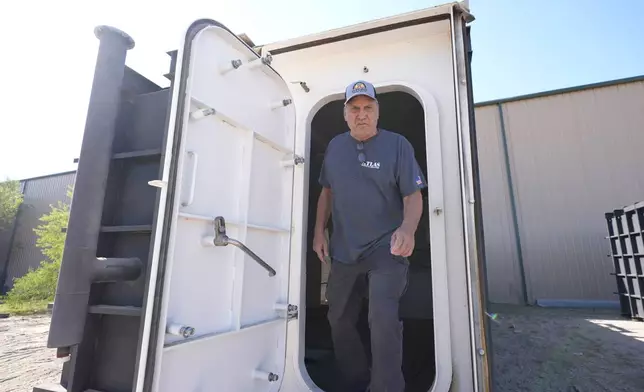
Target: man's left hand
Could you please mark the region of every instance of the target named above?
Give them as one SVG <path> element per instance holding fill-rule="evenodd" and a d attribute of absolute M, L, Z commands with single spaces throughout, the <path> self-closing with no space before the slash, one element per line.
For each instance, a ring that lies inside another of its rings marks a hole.
<path fill-rule="evenodd" d="M 413 252 L 415 245 L 415 240 L 414 233 L 401 227 L 393 233 L 391 241 L 391 254 L 404 257 L 409 257 Z"/>

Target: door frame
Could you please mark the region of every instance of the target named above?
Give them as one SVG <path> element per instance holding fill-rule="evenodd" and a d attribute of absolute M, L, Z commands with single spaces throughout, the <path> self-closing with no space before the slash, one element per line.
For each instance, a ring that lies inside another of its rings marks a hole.
<path fill-rule="evenodd" d="M 436 373 L 432 391 L 448 390 L 453 378 L 449 296 L 449 288 L 447 282 L 447 259 L 446 224 L 442 214 L 437 215 L 432 212 L 437 208 L 443 209 L 443 159 L 442 154 L 439 110 L 437 101 L 432 94 L 416 84 L 396 80 L 378 81 L 374 86 L 380 94 L 397 91 L 408 93 L 418 100 L 424 111 L 424 121 L 426 160 L 425 164 L 428 172 L 428 184 L 432 190 L 428 194 L 429 222 L 431 241 L 431 247 L 435 353 L 441 360 L 436 362 Z M 291 251 L 292 260 L 300 260 L 300 263 L 291 265 L 291 276 L 289 302 L 306 304 L 306 253 L 310 244 L 306 243 L 308 222 L 308 206 L 311 197 L 309 183 L 310 179 L 309 168 L 303 171 L 297 171 L 294 186 L 294 199 L 304 200 L 302 208 L 294 209 L 292 215 L 294 230 L 292 239 L 300 238 L 299 243 L 294 240 Z M 298 106 L 299 111 L 296 129 L 296 154 L 299 148 L 304 150 L 304 156 L 310 161 L 312 121 L 321 108 L 331 102 L 344 99 L 344 92 L 337 91 L 332 93 L 324 93 Z M 305 347 L 306 307 L 302 306 L 299 312 L 300 316 L 297 322 L 289 323 L 287 335 L 287 355 L 297 373 L 297 380 L 300 385 L 310 387 L 315 385 L 308 373 L 304 360 Z M 429 130 L 436 130 L 432 134 Z M 440 335 L 442 339 L 435 339 Z M 313 102 L 309 107 L 308 102 Z"/>

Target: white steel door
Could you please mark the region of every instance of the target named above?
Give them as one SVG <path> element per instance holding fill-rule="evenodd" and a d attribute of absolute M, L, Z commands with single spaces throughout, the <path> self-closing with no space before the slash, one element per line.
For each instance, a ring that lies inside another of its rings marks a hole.
<path fill-rule="evenodd" d="M 278 391 L 282 381 L 285 363 L 286 324 L 297 308 L 288 304 L 293 170 L 302 160 L 294 155 L 295 111 L 287 85 L 270 66 L 270 56 L 261 58 L 242 41 L 218 22 L 200 19 L 190 27 L 178 55 L 171 109 L 165 173 L 162 180 L 153 184 L 163 188 L 162 204 L 167 203 L 164 212 L 160 206 L 157 240 L 161 242 L 151 269 L 157 268 L 158 304 L 147 303 L 155 311 L 146 311 L 146 334 L 158 327 L 158 332 L 149 334 L 151 354 L 147 360 L 147 374 L 143 375 L 144 363 L 140 363 L 137 389 L 165 391 Z"/>

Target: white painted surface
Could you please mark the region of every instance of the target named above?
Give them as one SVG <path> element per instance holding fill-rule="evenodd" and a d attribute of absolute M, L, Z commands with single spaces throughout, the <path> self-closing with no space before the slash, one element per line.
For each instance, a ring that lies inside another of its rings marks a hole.
<path fill-rule="evenodd" d="M 292 153 L 294 144 L 294 112 L 292 106 L 272 110 L 270 103 L 291 97 L 284 81 L 265 67 L 245 67 L 222 74 L 217 71 L 221 65 L 233 59 L 251 60 L 255 55 L 236 38 L 221 28 L 213 26 L 204 29 L 194 38 L 186 94 L 188 113 L 211 108 L 218 114 L 190 116 L 186 113 L 183 131 L 170 249 L 166 270 L 164 323 L 175 323 L 195 327 L 195 335 L 189 338 L 167 334 L 157 349 L 156 382 L 159 391 L 214 391 L 278 390 L 283 376 L 286 345 L 286 321 L 275 309 L 276 304 L 286 302 L 288 291 L 289 256 L 293 178 L 294 167 L 281 164 Z M 243 243 L 277 271 L 273 277 L 243 251 L 231 245 L 226 247 L 204 246 L 202 238 L 215 235 L 213 217 L 221 216 L 231 223 L 226 225 L 228 236 Z M 277 373 L 279 380 L 271 383 L 252 377 L 255 370 Z"/>
<path fill-rule="evenodd" d="M 464 243 L 460 177 L 450 25 L 447 19 L 295 51 L 274 55 L 274 66 L 288 82 L 305 81 L 311 91 L 307 93 L 296 83 L 289 84 L 297 107 L 296 154 L 307 156 L 309 150 L 311 121 L 319 109 L 333 100 L 342 99 L 345 86 L 355 80 L 365 78 L 375 84 L 378 92 L 399 90 L 411 93 L 422 103 L 425 111 L 426 142 L 429 191 L 429 209 L 442 208 L 444 213 L 430 216 L 431 245 L 433 265 L 434 315 L 436 336 L 437 378 L 432 391 L 473 391 L 473 359 Z M 299 320 L 289 323 L 287 368 L 295 371 L 286 373 L 283 391 L 290 392 L 300 391 L 311 383 L 304 364 L 304 316 L 302 311 Z M 292 260 L 304 260 L 307 245 L 304 241 L 308 218 L 306 209 L 295 207 L 294 212 L 294 239 L 301 239 L 293 243 Z M 292 264 L 290 303 L 305 303 L 305 264 L 297 262 Z M 294 200 L 303 199 L 306 207 L 309 198 L 318 195 L 308 195 L 308 171 L 297 170 L 296 175 Z M 364 65 L 370 70 L 366 75 L 363 71 Z M 276 49 L 283 46 L 275 43 Z M 265 47 L 270 51 L 273 45 Z"/>

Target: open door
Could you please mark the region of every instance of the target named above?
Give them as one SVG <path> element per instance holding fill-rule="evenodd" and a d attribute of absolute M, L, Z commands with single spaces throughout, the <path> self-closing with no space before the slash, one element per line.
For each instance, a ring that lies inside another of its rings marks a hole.
<path fill-rule="evenodd" d="M 213 20 L 199 20 L 190 26 L 178 54 L 169 122 L 163 178 L 150 184 L 161 188 L 161 194 L 143 329 L 143 345 L 140 349 L 136 391 L 278 391 L 283 378 L 286 347 L 286 322 L 297 315 L 297 307 L 288 304 L 292 200 L 294 168 L 303 161 L 294 155 L 295 129 L 295 111 L 287 84 L 270 66 L 271 55 L 261 57 L 225 27 Z"/>

